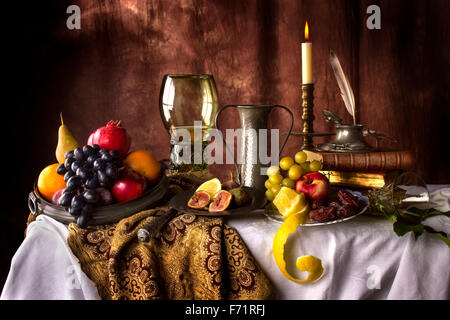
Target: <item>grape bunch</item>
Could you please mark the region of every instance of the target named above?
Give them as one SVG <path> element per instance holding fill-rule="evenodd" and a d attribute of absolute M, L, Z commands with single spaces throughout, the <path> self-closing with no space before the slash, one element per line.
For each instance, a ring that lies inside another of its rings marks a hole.
<path fill-rule="evenodd" d="M 66 187 L 63 191 L 58 203 L 61 206 L 66 208 L 72 216 L 76 218 L 79 226 L 84 228 L 87 224 L 90 214 L 95 206 L 107 204 L 112 201 L 112 196 L 108 189 L 113 185 L 115 180 L 118 178 L 119 170 L 123 165 L 123 160 L 120 153 L 115 150 L 108 151 L 95 144 L 93 145 L 86 145 L 67 152 L 64 156 L 66 161 L 57 167 L 57 173 L 64 176 Z"/>
<path fill-rule="evenodd" d="M 276 196 L 283 186 L 288 188 L 295 189 L 296 181 L 302 176 L 310 172 L 316 172 L 320 170 L 322 166 L 321 162 L 316 160 L 311 161 L 307 161 L 307 155 L 304 151 L 300 151 L 295 154 L 294 158 L 290 157 L 283 157 L 280 161 L 279 166 L 270 166 L 267 171 L 268 178 L 265 182 L 266 192 L 266 197 L 269 201 L 273 201 Z"/>

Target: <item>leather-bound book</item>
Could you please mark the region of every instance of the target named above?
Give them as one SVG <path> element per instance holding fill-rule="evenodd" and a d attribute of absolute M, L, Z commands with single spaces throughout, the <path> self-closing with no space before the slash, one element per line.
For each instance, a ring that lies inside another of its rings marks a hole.
<path fill-rule="evenodd" d="M 383 187 L 394 181 L 397 176 L 402 172 L 398 170 L 387 172 L 362 172 L 340 171 L 331 171 L 321 170 L 320 172 L 326 176 L 330 180 L 331 185 L 338 186 L 357 188 L 372 189 L 378 189 Z"/>
<path fill-rule="evenodd" d="M 407 171 L 412 169 L 416 163 L 411 152 L 407 151 L 386 151 L 384 152 L 356 153 L 317 153 L 320 157 L 323 165 L 321 170 L 362 172 L 373 171 L 381 171 L 385 172 L 389 171 L 398 170 Z"/>

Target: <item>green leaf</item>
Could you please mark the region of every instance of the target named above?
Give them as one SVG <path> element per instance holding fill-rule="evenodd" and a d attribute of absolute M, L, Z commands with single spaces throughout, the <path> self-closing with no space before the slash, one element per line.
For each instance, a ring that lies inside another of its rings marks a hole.
<path fill-rule="evenodd" d="M 414 234 L 415 239 L 417 240 L 420 235 L 424 232 L 425 228 L 424 229 L 425 226 L 420 223 L 418 224 L 410 224 L 402 218 L 398 218 L 396 222 L 394 223 L 393 228 L 395 233 L 399 236 L 403 236 L 407 233 L 409 232 L 413 232 Z"/>
<path fill-rule="evenodd" d="M 450 247 L 450 240 L 447 235 L 446 233 L 437 231 L 432 228 L 433 227 L 425 226 L 424 228 L 426 232 L 427 232 L 436 236 L 442 240 Z"/>

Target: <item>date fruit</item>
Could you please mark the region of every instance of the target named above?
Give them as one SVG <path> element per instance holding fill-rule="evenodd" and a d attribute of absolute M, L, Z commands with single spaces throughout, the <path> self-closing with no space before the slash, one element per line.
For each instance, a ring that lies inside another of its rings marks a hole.
<path fill-rule="evenodd" d="M 338 195 L 338 197 L 343 206 L 347 206 L 352 208 L 354 209 L 358 209 L 360 206 L 355 196 L 349 192 L 344 190 L 339 190 Z"/>
<path fill-rule="evenodd" d="M 336 215 L 340 218 L 345 218 L 354 215 L 356 212 L 354 208 L 350 206 L 346 205 L 344 205 L 337 208 L 336 213 Z"/>
<path fill-rule="evenodd" d="M 309 215 L 312 220 L 319 222 L 326 222 L 332 220 L 336 218 L 336 209 L 333 205 L 328 207 L 321 207 L 317 209 L 310 211 Z"/>

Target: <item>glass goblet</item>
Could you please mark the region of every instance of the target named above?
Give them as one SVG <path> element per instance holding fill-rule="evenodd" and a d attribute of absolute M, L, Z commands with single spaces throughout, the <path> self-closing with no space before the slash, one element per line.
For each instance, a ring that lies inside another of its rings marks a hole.
<path fill-rule="evenodd" d="M 159 103 L 161 119 L 171 138 L 169 171 L 172 173 L 180 172 L 199 171 L 207 169 L 207 159 L 204 159 L 203 152 L 207 144 L 208 136 L 208 131 L 213 128 L 215 117 L 219 108 L 218 98 L 216 86 L 213 76 L 206 74 L 193 75 L 179 74 L 166 74 L 163 79 L 159 99 Z M 201 156 L 199 154 L 199 148 L 195 148 L 195 144 L 201 144 Z"/>

